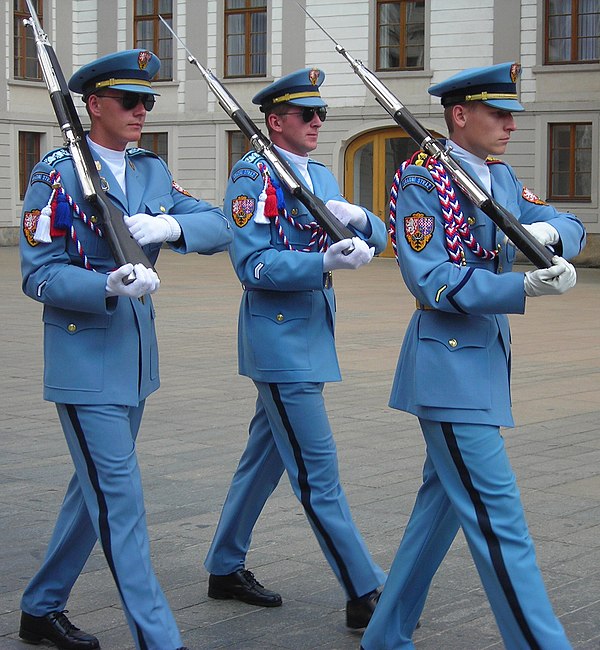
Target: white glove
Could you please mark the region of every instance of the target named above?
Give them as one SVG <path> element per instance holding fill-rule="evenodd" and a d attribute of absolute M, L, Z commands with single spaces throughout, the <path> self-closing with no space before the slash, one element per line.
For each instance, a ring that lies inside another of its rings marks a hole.
<path fill-rule="evenodd" d="M 559 242 L 560 238 L 559 234 L 555 227 L 546 222 L 536 222 L 532 224 L 522 224 L 524 229 L 526 229 L 538 242 L 544 246 L 549 246 L 557 244 Z M 510 239 L 506 238 L 505 242 L 514 245 Z"/>
<path fill-rule="evenodd" d="M 544 295 L 556 295 L 564 293 L 576 285 L 576 271 L 574 266 L 561 257 L 555 255 L 552 259 L 553 266 L 546 269 L 540 269 L 526 272 L 524 278 L 524 286 L 525 294 L 530 297 L 536 297 Z"/>
<path fill-rule="evenodd" d="M 345 239 L 331 245 L 324 254 L 323 261 L 323 270 L 325 273 L 337 269 L 356 269 L 365 264 L 369 263 L 373 257 L 375 249 L 373 247 L 369 247 L 367 243 L 358 237 L 354 237 L 351 239 Z M 347 250 L 354 245 L 354 250 L 347 255 L 343 252 Z"/>
<path fill-rule="evenodd" d="M 178 222 L 174 218 L 167 214 L 151 215 L 144 213 L 138 213 L 130 216 L 124 215 L 124 221 L 131 234 L 140 246 L 153 243 L 161 243 L 167 241 L 176 241 L 181 235 L 181 228 Z"/>
<path fill-rule="evenodd" d="M 350 203 L 333 199 L 328 200 L 325 205 L 344 226 L 352 225 L 357 229 L 362 231 L 366 228 L 368 221 L 365 211 L 360 207 Z"/>
<path fill-rule="evenodd" d="M 142 264 L 133 265 L 128 263 L 113 271 L 108 275 L 105 289 L 107 297 L 116 296 L 122 296 L 132 298 L 138 298 L 144 295 L 154 293 L 159 289 L 160 281 L 156 273 L 153 269 L 147 268 Z M 129 284 L 126 284 L 122 281 L 133 272 L 135 273 L 135 280 Z"/>

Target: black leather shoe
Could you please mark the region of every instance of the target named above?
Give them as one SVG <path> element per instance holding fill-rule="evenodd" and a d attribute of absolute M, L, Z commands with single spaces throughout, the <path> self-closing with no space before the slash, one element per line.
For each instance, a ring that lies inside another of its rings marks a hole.
<path fill-rule="evenodd" d="M 235 599 L 249 604 L 267 607 L 277 607 L 282 605 L 282 600 L 280 594 L 265 589 L 256 579 L 251 571 L 243 569 L 227 575 L 222 576 L 211 574 L 209 577 L 208 592 L 208 596 L 215 599 Z"/>
<path fill-rule="evenodd" d="M 380 597 L 381 590 L 377 589 L 359 598 L 347 601 L 346 606 L 346 626 L 352 629 L 359 629 L 367 626 L 371 618 Z"/>
<path fill-rule="evenodd" d="M 38 644 L 44 639 L 51 641 L 59 648 L 63 650 L 91 650 L 101 648 L 97 638 L 82 631 L 71 623 L 63 611 L 57 611 L 38 618 L 24 612 L 21 613 L 19 636 L 23 641 L 34 644 Z"/>

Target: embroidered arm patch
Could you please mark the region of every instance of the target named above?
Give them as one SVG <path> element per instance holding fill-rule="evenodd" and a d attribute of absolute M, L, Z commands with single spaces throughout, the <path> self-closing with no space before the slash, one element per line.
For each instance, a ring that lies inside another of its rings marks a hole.
<path fill-rule="evenodd" d="M 401 187 L 403 191 L 408 185 L 414 185 L 423 189 L 429 193 L 435 188 L 434 182 L 431 180 L 419 175 L 411 174 L 402 176 L 401 181 Z"/>
<path fill-rule="evenodd" d="M 38 208 L 24 213 L 22 222 L 23 230 L 26 240 L 31 247 L 36 246 L 39 242 L 34 239 L 35 234 L 41 212 Z"/>
<path fill-rule="evenodd" d="M 231 210 L 232 217 L 237 226 L 241 228 L 245 226 L 251 219 L 255 211 L 256 203 L 255 199 L 249 197 L 244 194 L 232 199 Z"/>
<path fill-rule="evenodd" d="M 34 183 L 41 182 L 52 188 L 52 180 L 49 172 L 42 171 L 38 171 L 31 175 L 30 185 L 33 185 Z"/>
<path fill-rule="evenodd" d="M 172 185 L 173 189 L 174 189 L 180 193 L 188 197 L 193 197 L 191 193 L 182 187 L 173 180 Z"/>
<path fill-rule="evenodd" d="M 535 194 L 530 190 L 524 186 L 522 193 L 523 198 L 527 201 L 537 205 L 549 205 L 541 199 Z"/>
<path fill-rule="evenodd" d="M 234 183 L 241 178 L 248 178 L 252 180 L 256 180 L 259 175 L 259 171 L 255 169 L 245 168 L 241 168 L 232 173 L 231 179 Z"/>
<path fill-rule="evenodd" d="M 426 246 L 432 238 L 435 226 L 435 218 L 432 216 L 428 216 L 423 213 L 416 212 L 411 215 L 404 217 L 404 231 L 405 237 L 411 248 L 416 252 L 421 252 Z"/>

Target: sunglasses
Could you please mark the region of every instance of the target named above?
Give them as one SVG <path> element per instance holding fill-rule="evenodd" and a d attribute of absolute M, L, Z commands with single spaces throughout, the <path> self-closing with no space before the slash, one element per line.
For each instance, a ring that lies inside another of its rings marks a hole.
<path fill-rule="evenodd" d="M 327 111 L 326 107 L 305 107 L 299 112 L 290 112 L 282 113 L 282 115 L 301 115 L 302 119 L 306 124 L 312 121 L 315 114 L 319 117 L 320 121 L 322 122 L 326 121 Z"/>
<path fill-rule="evenodd" d="M 97 94 L 98 97 L 103 97 L 115 99 L 121 103 L 124 109 L 128 111 L 134 109 L 141 102 L 146 111 L 151 111 L 155 104 L 155 99 L 154 95 L 143 93 L 137 93 L 125 91 L 120 95 Z"/>

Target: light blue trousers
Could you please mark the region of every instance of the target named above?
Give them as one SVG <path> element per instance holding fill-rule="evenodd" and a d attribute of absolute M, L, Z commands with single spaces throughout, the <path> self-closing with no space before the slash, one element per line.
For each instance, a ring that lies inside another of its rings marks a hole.
<path fill-rule="evenodd" d="M 401 650 L 415 648 L 411 638 L 424 606 L 430 584 L 460 526 L 463 530 L 506 647 L 512 650 L 567 650 L 571 647 L 549 601 L 536 560 L 533 543 L 529 534 L 516 482 L 499 429 L 495 426 L 448 423 L 420 420 L 427 447 L 427 455 L 423 472 L 423 482 L 379 603 L 363 637 L 361 647 L 365 650 Z"/>
<path fill-rule="evenodd" d="M 374 563 L 352 518 L 344 492 L 340 484 L 336 448 L 323 400 L 323 383 L 286 383 L 274 384 L 255 382 L 259 393 L 254 417 L 250 425 L 248 442 L 232 481 L 205 564 L 210 574 L 225 575 L 244 567 L 253 528 L 268 498 L 277 485 L 285 469 L 295 494 L 300 501 L 323 552 L 349 599 L 357 598 L 375 589 L 385 581 L 385 573 Z"/>
<path fill-rule="evenodd" d="M 99 540 L 118 589 L 136 647 L 140 650 L 174 650 L 182 646 L 179 630 L 152 568 L 140 473 L 135 450 L 135 443 L 144 407 L 144 401 L 137 407 L 110 405 L 56 405 L 76 472 L 68 487 L 43 564 L 25 590 L 21 603 L 22 610 L 34 616 L 42 616 L 54 611 L 64 611 L 71 590 L 95 544 Z"/>

